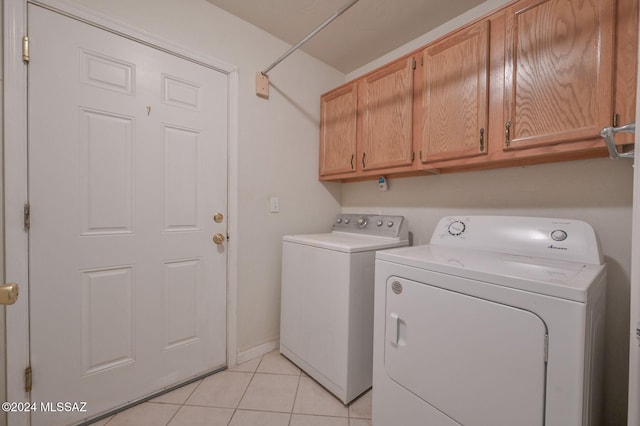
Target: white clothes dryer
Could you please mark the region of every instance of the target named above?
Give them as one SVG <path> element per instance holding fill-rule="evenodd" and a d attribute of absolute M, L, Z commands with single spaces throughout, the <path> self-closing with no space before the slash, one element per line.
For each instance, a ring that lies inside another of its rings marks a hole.
<path fill-rule="evenodd" d="M 408 245 L 408 234 L 406 220 L 402 216 L 339 214 L 330 233 L 287 236 L 283 237 L 280 352 L 346 404 L 371 387 L 372 378 L 374 278 L 375 256 L 376 250 Z"/>
<path fill-rule="evenodd" d="M 443 218 L 438 224 L 428 245 L 396 249 L 377 253 L 376 260 L 373 402 L 373 425 L 486 426 L 572 426 L 599 425 L 602 381 L 606 271 L 595 232 L 587 223 L 575 220 L 515 217 L 469 216 Z"/>

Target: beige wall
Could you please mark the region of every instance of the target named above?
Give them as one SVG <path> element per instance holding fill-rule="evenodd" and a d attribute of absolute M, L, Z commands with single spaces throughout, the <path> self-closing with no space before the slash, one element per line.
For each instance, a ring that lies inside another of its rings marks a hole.
<path fill-rule="evenodd" d="M 239 67 L 239 123 L 238 136 L 239 168 L 238 215 L 239 235 L 230 235 L 238 250 L 238 321 L 237 344 L 240 352 L 279 338 L 281 240 L 282 234 L 326 230 L 339 209 L 339 184 L 322 184 L 317 181 L 318 155 L 319 95 L 344 82 L 344 74 L 301 52 L 297 52 L 270 72 L 272 86 L 269 101 L 256 97 L 254 85 L 255 73 L 271 63 L 291 46 L 202 0 L 73 0 L 78 4 L 172 42 Z M 269 196 L 279 196 L 281 213 L 269 213 Z"/>
<path fill-rule="evenodd" d="M 427 244 L 437 220 L 446 215 L 473 214 L 538 216 L 581 219 L 591 224 L 598 233 L 608 269 L 608 285 L 606 322 L 605 401 L 605 426 L 626 426 L 628 370 L 631 226 L 633 174 L 630 160 L 597 159 L 544 165 L 412 178 L 390 179 L 388 193 L 379 192 L 375 181 L 342 184 L 342 203 L 344 212 L 367 212 L 406 215 L 415 244 Z M 352 79 L 417 48 L 497 8 L 509 0 L 489 0 L 471 11 L 385 55 L 349 74 L 346 79 Z"/>

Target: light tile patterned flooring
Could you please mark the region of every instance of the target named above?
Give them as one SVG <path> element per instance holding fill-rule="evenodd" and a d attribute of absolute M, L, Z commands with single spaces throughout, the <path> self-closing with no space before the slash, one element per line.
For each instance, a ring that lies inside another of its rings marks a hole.
<path fill-rule="evenodd" d="M 190 384 L 93 424 L 93 426 L 162 426 L 197 426 L 201 425 L 220 426 L 371 426 L 371 391 L 364 394 L 347 407 L 284 357 L 275 351 L 256 359 Z"/>

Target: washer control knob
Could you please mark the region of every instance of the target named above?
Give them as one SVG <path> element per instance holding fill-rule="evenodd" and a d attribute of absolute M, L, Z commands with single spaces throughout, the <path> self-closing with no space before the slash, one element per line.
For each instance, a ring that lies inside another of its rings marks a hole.
<path fill-rule="evenodd" d="M 357 223 L 360 228 L 364 228 L 367 225 L 368 221 L 366 217 L 362 217 L 358 219 Z"/>
<path fill-rule="evenodd" d="M 342 223 L 342 218 L 338 218 L 337 221 L 338 224 Z"/>
<path fill-rule="evenodd" d="M 379 227 L 383 225 L 383 221 L 382 220 L 378 220 L 376 224 L 377 224 L 378 228 Z"/>
<path fill-rule="evenodd" d="M 565 231 L 561 230 L 553 230 L 550 235 L 553 240 L 556 241 L 564 241 L 568 236 L 568 235 Z"/>
<path fill-rule="evenodd" d="M 451 222 L 448 227 L 448 231 L 450 235 L 454 236 L 458 236 L 462 234 L 466 229 L 466 225 L 462 221 L 458 220 Z"/>
<path fill-rule="evenodd" d="M 388 227 L 393 227 L 394 223 L 393 221 L 388 221 L 387 224 Z"/>
<path fill-rule="evenodd" d="M 349 218 L 345 218 L 344 222 L 345 224 L 349 224 L 350 223 L 350 219 Z"/>

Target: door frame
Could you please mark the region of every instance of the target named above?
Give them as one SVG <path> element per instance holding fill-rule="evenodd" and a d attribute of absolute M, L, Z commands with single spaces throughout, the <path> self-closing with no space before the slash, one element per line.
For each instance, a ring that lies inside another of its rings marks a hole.
<path fill-rule="evenodd" d="M 7 401 L 29 401 L 30 395 L 24 391 L 24 370 L 29 364 L 29 334 L 28 235 L 23 226 L 23 209 L 28 200 L 27 122 L 28 118 L 27 97 L 27 68 L 22 60 L 22 37 L 27 34 L 27 2 L 38 5 L 124 37 L 134 41 L 226 74 L 228 79 L 227 200 L 228 234 L 238 236 L 238 67 L 199 53 L 94 12 L 68 3 L 63 0 L 4 0 L 3 10 L 4 86 L 4 192 L 6 281 L 20 284 L 20 296 L 16 304 L 6 310 L 7 368 Z M 230 368 L 237 364 L 237 264 L 238 250 L 234 239 L 227 243 L 227 363 Z M 28 424 L 28 413 L 10 413 L 8 420 L 10 426 Z"/>

